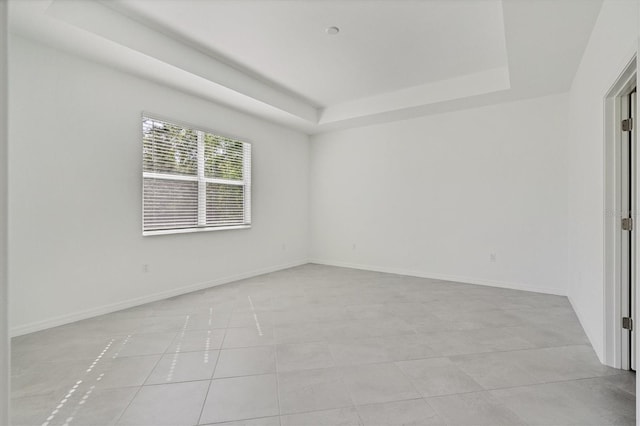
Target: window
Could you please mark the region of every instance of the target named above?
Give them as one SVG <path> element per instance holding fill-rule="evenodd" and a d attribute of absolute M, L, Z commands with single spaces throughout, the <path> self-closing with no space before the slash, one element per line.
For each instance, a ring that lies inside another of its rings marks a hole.
<path fill-rule="evenodd" d="M 143 144 L 143 235 L 240 228 L 250 227 L 251 222 L 251 145 L 248 143 L 158 119 L 142 116 Z"/>

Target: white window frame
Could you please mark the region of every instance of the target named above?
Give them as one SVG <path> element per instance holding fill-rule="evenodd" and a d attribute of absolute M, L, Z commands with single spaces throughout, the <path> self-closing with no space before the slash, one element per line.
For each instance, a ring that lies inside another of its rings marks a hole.
<path fill-rule="evenodd" d="M 232 136 L 176 120 L 150 113 L 143 112 L 141 116 L 142 122 L 145 118 L 165 122 L 192 130 L 197 133 L 197 153 L 198 157 L 197 176 L 179 175 L 165 173 L 145 172 L 142 166 L 142 235 L 147 236 L 202 232 L 242 229 L 251 229 L 251 159 L 252 143 L 243 138 Z M 198 227 L 179 228 L 156 230 L 144 230 L 144 178 L 190 181 L 198 183 Z M 206 133 L 242 142 L 244 147 L 243 164 L 243 180 L 235 180 L 205 177 L 205 150 L 204 137 Z M 224 226 L 207 226 L 206 221 L 206 183 L 244 186 L 243 206 L 244 224 Z"/>

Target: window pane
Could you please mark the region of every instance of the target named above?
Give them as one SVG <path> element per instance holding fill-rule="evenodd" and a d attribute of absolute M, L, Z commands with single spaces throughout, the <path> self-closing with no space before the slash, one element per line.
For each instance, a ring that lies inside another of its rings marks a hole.
<path fill-rule="evenodd" d="M 156 120 L 143 118 L 143 171 L 148 172 L 187 175 L 197 175 L 197 134 L 195 130 Z"/>
<path fill-rule="evenodd" d="M 154 230 L 196 227 L 198 222 L 198 183 L 194 181 L 183 181 L 164 179 L 144 178 L 143 198 L 144 226 L 145 231 Z"/>
<path fill-rule="evenodd" d="M 204 139 L 205 145 L 205 177 L 210 178 L 215 178 L 237 180 L 243 180 L 243 142 L 238 141 L 211 134 L 205 133 Z"/>
<path fill-rule="evenodd" d="M 208 226 L 221 226 L 240 225 L 244 223 L 244 207 L 243 203 L 244 195 L 244 186 L 207 183 L 206 190 L 206 222 Z"/>

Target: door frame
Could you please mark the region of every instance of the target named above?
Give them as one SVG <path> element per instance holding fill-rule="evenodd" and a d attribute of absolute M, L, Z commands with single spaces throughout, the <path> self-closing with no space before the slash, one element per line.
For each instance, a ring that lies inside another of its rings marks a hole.
<path fill-rule="evenodd" d="M 8 261 L 8 133 L 8 47 L 8 1 L 0 0 L 0 424 L 9 424 L 10 417 L 9 413 L 10 405 L 10 350 L 8 306 L 8 275 L 7 271 Z"/>
<path fill-rule="evenodd" d="M 622 317 L 625 310 L 623 306 L 623 297 L 629 297 L 627 289 L 623 289 L 622 268 L 623 261 L 621 220 L 623 216 L 621 195 L 622 189 L 621 170 L 622 141 L 624 136 L 619 127 L 626 108 L 623 104 L 623 100 L 636 86 L 636 54 L 624 67 L 606 95 L 604 101 L 604 224 L 604 364 L 615 368 L 626 369 L 630 365 L 628 341 L 623 340 L 622 325 Z M 633 190 L 635 191 L 633 199 L 637 199 L 638 182 L 636 177 Z M 638 253 L 633 253 L 633 260 L 637 266 Z M 634 117 L 634 132 L 640 124 Z M 640 222 L 634 217 L 634 227 L 640 226 Z M 635 232 L 633 236 L 637 242 L 639 232 Z M 638 165 L 636 149 L 634 163 Z M 636 206 L 631 206 L 632 211 L 637 212 Z"/>

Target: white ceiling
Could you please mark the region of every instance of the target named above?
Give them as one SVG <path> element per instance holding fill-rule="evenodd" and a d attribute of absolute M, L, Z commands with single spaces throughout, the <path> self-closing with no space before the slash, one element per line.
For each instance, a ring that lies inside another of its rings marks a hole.
<path fill-rule="evenodd" d="M 11 0 L 10 5 L 11 31 L 198 95 L 310 133 L 398 119 L 547 94 L 568 91 L 603 0 L 296 0 Z M 328 26 L 339 26 L 341 32 L 333 37 L 324 32 Z"/>
<path fill-rule="evenodd" d="M 317 106 L 326 106 L 450 78 L 506 66 L 507 62 L 501 0 L 413 1 L 285 1 L 263 1 L 139 0 L 119 1 L 120 10 L 135 14 L 174 34 L 191 41 L 210 52 L 308 99 Z M 341 32 L 333 37 L 324 31 L 331 26 L 338 26 Z"/>

